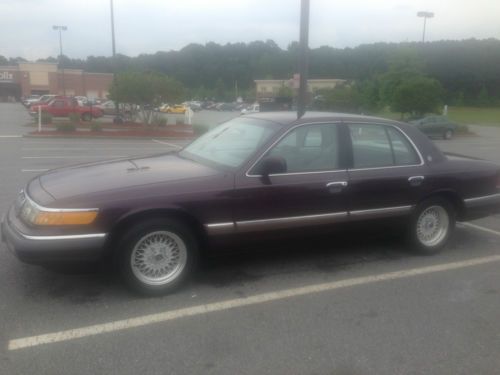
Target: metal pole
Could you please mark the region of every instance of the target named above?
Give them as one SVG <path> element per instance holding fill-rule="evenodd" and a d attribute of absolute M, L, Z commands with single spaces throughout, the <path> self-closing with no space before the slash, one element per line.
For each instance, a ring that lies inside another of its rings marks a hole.
<path fill-rule="evenodd" d="M 112 47 L 112 62 L 113 78 L 113 82 L 115 81 L 116 75 L 116 47 L 115 40 L 114 17 L 114 9 L 113 0 L 110 0 L 110 9 L 111 25 Z M 115 102 L 115 116 L 113 121 L 116 123 L 119 123 L 124 122 L 123 121 L 120 115 L 119 104 L 117 100 L 115 98 L 114 104 Z"/>
<path fill-rule="evenodd" d="M 427 17 L 424 17 L 423 35 L 422 40 L 423 44 L 425 41 L 426 25 L 426 23 Z"/>
<path fill-rule="evenodd" d="M 308 56 L 309 52 L 308 47 L 309 23 L 309 18 L 310 0 L 301 0 L 301 8 L 300 31 L 299 61 L 299 68 L 300 80 L 297 104 L 297 118 L 301 118 L 305 113 L 306 109 L 307 95 L 308 69 Z"/>
<path fill-rule="evenodd" d="M 115 43 L 115 39 L 114 20 L 114 11 L 113 0 L 110 0 L 111 16 L 111 25 L 112 43 L 112 54 L 114 58 L 116 53 Z"/>
<path fill-rule="evenodd" d="M 38 108 L 38 132 L 41 132 L 41 105 L 39 105 Z"/>
<path fill-rule="evenodd" d="M 62 36 L 62 30 L 60 26 L 59 29 L 59 35 L 60 53 L 60 62 L 62 74 L 62 81 L 63 91 L 63 95 L 66 96 L 65 83 L 65 75 L 63 61 L 62 63 L 63 57 Z"/>

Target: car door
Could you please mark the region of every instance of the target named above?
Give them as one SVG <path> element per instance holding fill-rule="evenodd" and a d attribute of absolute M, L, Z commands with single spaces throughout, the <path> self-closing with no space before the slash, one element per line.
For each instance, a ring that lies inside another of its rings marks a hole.
<path fill-rule="evenodd" d="M 345 169 L 339 134 L 339 124 L 326 123 L 301 125 L 290 130 L 268 149 L 247 172 L 237 176 L 235 180 L 234 215 L 237 232 L 255 232 L 282 229 L 302 228 L 325 225 L 347 220 L 347 205 L 345 192 L 348 184 L 348 175 Z M 267 157 L 280 158 L 286 161 L 286 171 L 265 177 L 259 174 L 259 166 Z"/>
<path fill-rule="evenodd" d="M 349 180 L 348 199 L 350 203 L 349 211 L 351 219 L 361 219 L 403 215 L 409 213 L 414 205 L 419 201 L 424 189 L 427 168 L 420 153 L 411 140 L 396 126 L 388 124 L 364 123 L 347 123 L 352 147 L 352 158 L 351 165 L 348 169 Z"/>
<path fill-rule="evenodd" d="M 63 100 L 54 100 L 51 105 L 52 109 L 52 115 L 56 117 L 61 117 L 66 116 L 66 102 Z"/>

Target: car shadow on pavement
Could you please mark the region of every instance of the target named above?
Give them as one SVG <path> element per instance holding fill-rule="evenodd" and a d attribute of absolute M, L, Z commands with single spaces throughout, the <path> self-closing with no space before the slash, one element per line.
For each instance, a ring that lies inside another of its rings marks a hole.
<path fill-rule="evenodd" d="M 261 243 L 233 246 L 225 251 L 202 257 L 199 271 L 190 286 L 206 286 L 216 288 L 236 286 L 256 282 L 262 279 L 284 275 L 296 275 L 312 272 L 332 273 L 348 269 L 358 264 L 381 261 L 388 262 L 417 256 L 405 240 L 403 229 L 375 227 L 362 231 L 351 229 L 338 231 L 329 235 L 306 235 Z M 42 298 L 67 299 L 68 303 L 79 304 L 97 302 L 100 298 L 129 299 L 133 296 L 121 285 L 116 274 L 111 271 L 109 265 L 84 264 L 84 265 L 64 265 L 45 268 L 33 266 L 23 266 L 23 274 L 25 296 L 33 298 Z M 466 233 L 457 233 L 446 250 L 452 252 L 457 243 L 467 242 Z"/>

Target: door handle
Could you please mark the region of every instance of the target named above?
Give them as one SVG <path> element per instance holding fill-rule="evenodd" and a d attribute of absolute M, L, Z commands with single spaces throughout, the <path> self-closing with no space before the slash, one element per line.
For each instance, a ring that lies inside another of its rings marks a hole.
<path fill-rule="evenodd" d="M 420 186 L 425 179 L 425 177 L 423 176 L 413 176 L 408 178 L 409 185 L 415 187 Z"/>
<path fill-rule="evenodd" d="M 348 186 L 348 182 L 344 181 L 340 181 L 336 182 L 331 182 L 326 184 L 326 186 L 328 189 L 330 193 L 337 193 L 341 192 L 344 188 Z"/>

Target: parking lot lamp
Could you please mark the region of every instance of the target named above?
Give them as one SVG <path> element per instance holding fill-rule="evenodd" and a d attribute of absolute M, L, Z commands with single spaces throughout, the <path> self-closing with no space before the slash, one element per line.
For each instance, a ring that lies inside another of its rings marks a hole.
<path fill-rule="evenodd" d="M 67 30 L 67 26 L 59 25 L 53 25 L 53 30 L 59 31 L 59 43 L 60 49 L 59 62 L 62 73 L 62 81 L 63 95 L 66 96 L 65 85 L 64 67 L 62 61 L 63 52 L 62 43 L 62 31 L 66 31 Z"/>
<path fill-rule="evenodd" d="M 424 19 L 423 31 L 422 42 L 425 42 L 426 26 L 426 21 L 428 18 L 432 18 L 434 17 L 434 13 L 433 12 L 425 11 L 421 11 L 417 13 L 417 16 Z"/>

